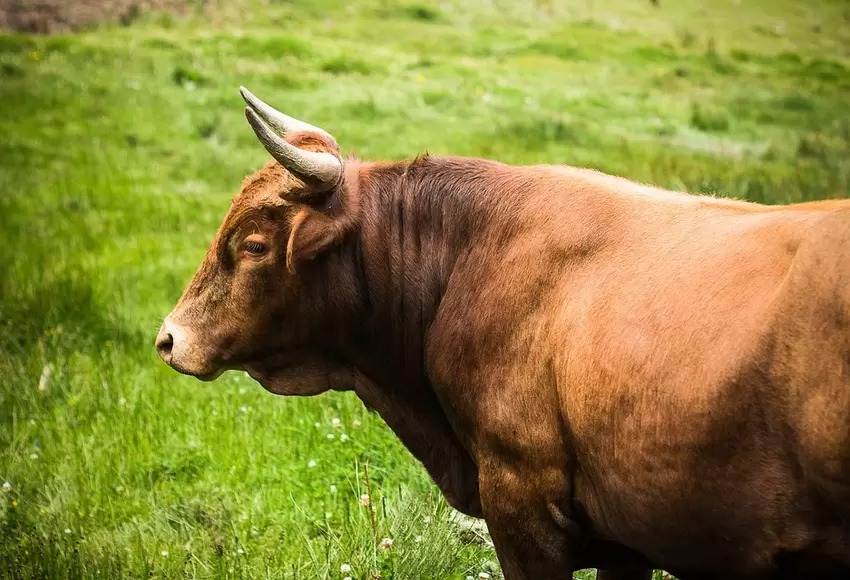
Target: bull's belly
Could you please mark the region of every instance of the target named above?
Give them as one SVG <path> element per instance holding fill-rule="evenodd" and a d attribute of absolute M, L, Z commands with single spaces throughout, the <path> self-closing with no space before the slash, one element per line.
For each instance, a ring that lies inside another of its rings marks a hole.
<path fill-rule="evenodd" d="M 578 493 L 576 500 L 595 534 L 602 538 L 630 547 L 661 568 L 671 570 L 727 573 L 731 571 L 765 569 L 778 548 L 773 522 L 760 521 L 750 506 L 754 501 L 752 488 L 719 485 L 715 482 L 702 488 L 682 481 L 665 481 L 663 477 L 640 480 L 632 476 L 629 481 L 610 480 L 589 493 Z"/>
<path fill-rule="evenodd" d="M 817 505 L 788 469 L 778 462 L 766 461 L 757 466 L 714 466 L 710 469 L 674 471 L 661 469 L 642 473 L 634 469 L 616 476 L 613 467 L 604 478 L 589 480 L 582 476 L 576 478 L 576 506 L 596 536 L 634 550 L 658 567 L 675 573 L 684 580 L 691 578 L 772 578 L 821 577 L 826 578 L 839 577 L 850 578 L 850 520 L 836 517 L 836 510 L 848 513 L 849 506 Z M 835 569 L 848 576 L 832 576 Z M 792 570 L 806 571 L 805 577 Z"/>

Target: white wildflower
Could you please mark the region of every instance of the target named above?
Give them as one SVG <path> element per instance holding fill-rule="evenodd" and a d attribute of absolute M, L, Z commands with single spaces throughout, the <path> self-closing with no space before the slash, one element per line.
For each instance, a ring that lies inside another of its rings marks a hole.
<path fill-rule="evenodd" d="M 4 481 L 4 482 L 2 485 L 2 490 L 6 492 L 10 491 L 12 486 L 11 485 L 8 481 Z"/>
<path fill-rule="evenodd" d="M 38 383 L 38 392 L 46 392 L 49 386 L 49 382 L 52 372 L 52 366 L 48 364 L 43 367 Z"/>
<path fill-rule="evenodd" d="M 370 495 L 365 493 L 360 496 L 360 498 L 359 502 L 361 506 L 368 507 L 371 505 Z"/>
<path fill-rule="evenodd" d="M 392 548 L 393 544 L 393 540 L 390 538 L 383 538 L 379 544 L 379 548 L 386 550 L 388 550 Z"/>
<path fill-rule="evenodd" d="M 64 533 L 70 535 L 72 532 L 70 528 L 66 528 L 64 531 Z"/>
<path fill-rule="evenodd" d="M 613 19 L 612 19 L 608 22 L 608 26 L 611 30 L 615 31 L 619 31 L 624 29 L 624 27 L 623 23 L 619 20 L 615 18 Z"/>
<path fill-rule="evenodd" d="M 332 440 L 336 437 L 335 436 L 333 433 L 329 433 L 326 435 L 327 439 Z"/>
<path fill-rule="evenodd" d="M 345 433 L 342 433 L 340 436 L 340 441 L 344 442 L 349 440 L 349 436 Z"/>
<path fill-rule="evenodd" d="M 320 428 L 321 426 L 322 425 L 318 422 L 315 422 L 314 425 L 315 428 Z"/>
<path fill-rule="evenodd" d="M 244 552 L 243 548 L 239 547 L 237 550 L 237 554 L 241 554 L 240 555 L 244 554 Z"/>
<path fill-rule="evenodd" d="M 311 468 L 315 467 L 317 466 L 317 462 L 314 460 L 310 460 L 308 463 L 308 467 Z"/>
<path fill-rule="evenodd" d="M 488 573 L 484 572 L 480 572 L 478 576 L 479 580 L 488 580 L 490 579 L 490 575 Z"/>
<path fill-rule="evenodd" d="M 38 454 L 36 453 L 31 453 L 29 457 L 30 457 L 31 460 L 37 460 L 38 458 Z"/>
<path fill-rule="evenodd" d="M 361 426 L 361 422 L 359 420 L 355 419 L 352 423 L 353 427 L 357 428 Z"/>
<path fill-rule="evenodd" d="M 329 490 L 330 488 L 330 492 L 333 494 L 337 493 L 337 486 L 333 484 L 331 484 Z"/>
<path fill-rule="evenodd" d="M 340 567 L 340 572 L 343 574 L 349 574 L 352 570 L 351 566 L 347 563 L 343 563 Z"/>
<path fill-rule="evenodd" d="M 161 552 L 161 556 L 164 557 L 168 557 L 169 553 L 167 550 L 162 550 Z"/>
<path fill-rule="evenodd" d="M 240 407 L 240 412 L 244 414 L 248 412 L 248 407 L 244 405 Z"/>
<path fill-rule="evenodd" d="M 341 419 L 335 417 L 331 419 L 331 423 L 332 427 L 336 429 L 341 428 Z"/>

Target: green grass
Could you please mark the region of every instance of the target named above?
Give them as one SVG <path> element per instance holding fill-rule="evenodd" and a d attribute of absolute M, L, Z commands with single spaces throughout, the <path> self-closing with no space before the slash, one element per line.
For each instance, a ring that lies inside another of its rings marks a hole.
<path fill-rule="evenodd" d="M 0 35 L 0 481 L 9 483 L 0 493 L 0 576 L 15 578 L 169 577 L 342 578 L 340 564 L 350 563 L 354 578 L 463 578 L 498 570 L 490 544 L 453 515 L 421 468 L 377 417 L 367 413 L 353 396 L 333 394 L 311 399 L 277 399 L 243 376 L 229 375 L 210 385 L 179 376 L 159 362 L 151 345 L 156 330 L 201 259 L 242 177 L 265 162 L 265 153 L 245 123 L 236 87 L 242 83 L 273 104 L 333 132 L 346 150 L 368 158 L 403 158 L 427 151 L 491 157 L 514 163 L 552 162 L 588 166 L 662 186 L 781 204 L 850 194 L 850 9 L 841 1 L 742 0 L 621 3 L 607 0 L 572 3 L 449 0 L 443 3 L 240 0 L 185 18 L 145 14 L 127 27 L 109 26 L 72 36 Z M 369 485 L 374 512 L 358 504 Z M 395 540 L 390 551 L 376 546 L 384 536 Z"/>

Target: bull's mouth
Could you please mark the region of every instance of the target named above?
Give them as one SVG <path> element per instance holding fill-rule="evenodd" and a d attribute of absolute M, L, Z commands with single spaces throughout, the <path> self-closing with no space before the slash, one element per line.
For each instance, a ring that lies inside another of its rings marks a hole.
<path fill-rule="evenodd" d="M 200 372 L 191 371 L 174 368 L 179 372 L 184 375 L 193 377 L 204 382 L 212 382 L 221 376 L 226 369 L 222 368 L 210 371 Z"/>
<path fill-rule="evenodd" d="M 193 377 L 204 382 L 209 382 L 213 381 L 221 376 L 225 370 L 229 368 L 222 366 L 213 366 L 200 370 L 190 369 L 185 367 L 174 361 L 170 361 L 169 365 L 172 369 L 184 375 Z"/>
<path fill-rule="evenodd" d="M 220 368 L 220 369 L 207 373 L 192 375 L 196 378 L 204 382 L 211 382 L 215 380 L 221 376 L 225 370 L 224 368 Z"/>
<path fill-rule="evenodd" d="M 210 382 L 216 380 L 226 371 L 233 370 L 246 372 L 256 380 L 259 380 L 296 364 L 295 360 L 277 354 L 259 357 L 248 362 L 244 362 L 228 357 L 223 358 L 217 357 L 205 363 L 196 365 L 185 365 L 178 361 L 172 359 L 166 362 L 171 368 L 181 374 L 193 377 L 204 382 Z"/>

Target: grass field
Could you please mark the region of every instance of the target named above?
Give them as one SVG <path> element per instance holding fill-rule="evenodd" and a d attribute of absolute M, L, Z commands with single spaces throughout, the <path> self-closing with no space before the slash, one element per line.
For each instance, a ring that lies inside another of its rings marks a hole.
<path fill-rule="evenodd" d="M 477 578 L 481 571 L 499 577 L 495 555 L 485 538 L 451 513 L 422 469 L 378 418 L 366 412 L 352 395 L 331 394 L 312 399 L 277 399 L 244 376 L 231 374 L 210 385 L 179 376 L 159 361 L 151 345 L 157 329 L 201 259 L 243 176 L 262 165 L 267 156 L 244 121 L 237 87 L 242 83 L 277 107 L 334 132 L 344 150 L 368 158 L 399 158 L 429 152 L 485 156 L 516 163 L 552 162 L 588 166 L 657 185 L 778 204 L 850 194 L 850 5 L 840 0 L 687 0 L 651 2 L 579 1 L 446 0 L 442 2 L 240 0 L 214 3 L 185 17 L 153 15 L 71 36 L 0 35 L 0 516 L 0 577 L 19 578 L 342 578 L 341 565 L 350 564 L 352 578 Z M 371 509 L 359 505 L 363 493 L 371 493 Z"/>

